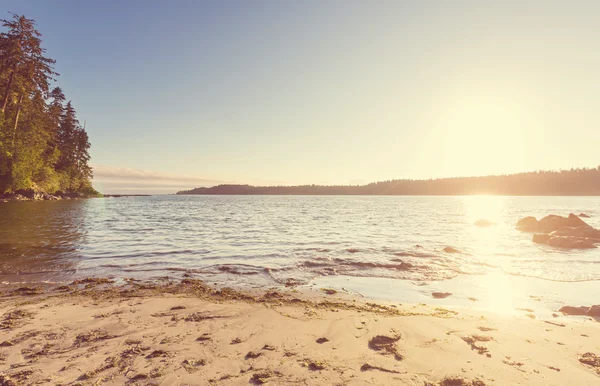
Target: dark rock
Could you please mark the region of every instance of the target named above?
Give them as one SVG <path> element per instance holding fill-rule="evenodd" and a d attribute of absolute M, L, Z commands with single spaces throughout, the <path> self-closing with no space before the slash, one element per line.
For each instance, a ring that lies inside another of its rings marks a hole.
<path fill-rule="evenodd" d="M 516 227 L 519 230 L 527 232 L 532 232 L 536 231 L 538 226 L 538 222 L 536 218 L 531 216 L 529 216 L 522 219 L 517 222 Z"/>
<path fill-rule="evenodd" d="M 259 352 L 255 352 L 251 351 L 245 355 L 245 358 L 246 360 L 251 359 L 255 359 L 261 356 L 263 354 Z"/>
<path fill-rule="evenodd" d="M 598 317 L 600 317 L 600 305 L 594 305 L 589 308 L 588 313 L 589 316 Z"/>
<path fill-rule="evenodd" d="M 538 221 L 533 217 L 527 217 L 518 221 L 516 228 L 522 231 L 531 232 L 535 232 L 532 239 L 533 243 L 544 244 L 555 247 L 569 249 L 589 249 L 596 248 L 596 243 L 600 243 L 600 230 L 591 227 L 577 216 L 571 213 L 568 217 L 553 215 L 547 216 Z"/>
<path fill-rule="evenodd" d="M 86 197 L 82 194 L 77 192 L 65 192 L 61 194 L 62 198 L 73 199 L 83 198 Z"/>
<path fill-rule="evenodd" d="M 554 236 L 549 239 L 547 244 L 553 247 L 556 247 L 568 249 L 590 249 L 597 248 L 594 243 L 587 240 L 572 237 Z"/>
<path fill-rule="evenodd" d="M 493 225 L 495 225 L 495 223 L 485 219 L 479 219 L 473 224 L 479 227 L 489 227 Z"/>
<path fill-rule="evenodd" d="M 591 216 L 587 214 L 583 213 L 580 213 L 579 216 L 581 218 L 590 218 Z"/>
<path fill-rule="evenodd" d="M 590 226 L 581 226 L 579 227 L 563 227 L 549 234 L 553 236 L 565 236 L 583 238 L 591 238 L 600 240 L 600 230 L 594 228 Z"/>
<path fill-rule="evenodd" d="M 562 236 L 556 236 L 545 234 L 533 234 L 533 243 L 544 244 L 554 247 L 569 249 L 591 249 L 596 248 L 593 241 L 576 237 Z"/>
<path fill-rule="evenodd" d="M 28 198 L 18 193 L 13 193 L 7 197 L 9 201 L 27 201 L 28 199 Z"/>
<path fill-rule="evenodd" d="M 36 199 L 36 196 L 37 192 L 33 189 L 22 189 L 14 191 L 15 195 L 20 195 L 26 198 L 27 199 L 32 200 Z"/>
<path fill-rule="evenodd" d="M 559 309 L 559 312 L 569 315 L 579 316 L 588 315 L 588 310 L 589 312 L 590 307 L 581 306 L 579 307 L 568 306 L 564 306 Z"/>
<path fill-rule="evenodd" d="M 64 193 L 59 191 L 54 194 L 50 194 L 45 191 L 34 184 L 33 187 L 26 189 L 21 189 L 14 192 L 3 195 L 0 195 L 0 201 L 4 202 L 15 201 L 23 201 L 30 200 L 28 201 L 47 200 L 59 200 L 63 198 Z M 75 196 L 82 197 L 81 193 L 68 193 L 69 197 Z"/>
<path fill-rule="evenodd" d="M 535 243 L 540 244 L 547 244 L 551 237 L 549 234 L 545 234 L 537 233 L 533 235 L 533 239 L 531 240 Z"/>
<path fill-rule="evenodd" d="M 590 307 L 584 306 L 577 307 L 571 306 L 565 306 L 560 308 L 558 311 L 568 315 L 579 316 L 587 316 L 596 317 L 600 316 L 600 305 L 594 305 Z"/>
<path fill-rule="evenodd" d="M 550 233 L 564 227 L 573 227 L 590 226 L 577 216 L 571 213 L 568 217 L 564 217 L 556 215 L 549 215 L 538 221 L 533 217 L 526 217 L 518 221 L 516 228 L 519 230 L 527 232 Z"/>
<path fill-rule="evenodd" d="M 438 299 L 443 299 L 448 297 L 452 295 L 452 293 L 444 292 L 433 292 L 432 294 L 433 298 Z"/>

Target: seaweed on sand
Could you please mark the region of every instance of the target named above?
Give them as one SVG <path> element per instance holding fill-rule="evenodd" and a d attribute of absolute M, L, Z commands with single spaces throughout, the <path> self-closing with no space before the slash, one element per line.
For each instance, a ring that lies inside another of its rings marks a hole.
<path fill-rule="evenodd" d="M 402 355 L 398 351 L 396 346 L 396 342 L 400 340 L 401 336 L 399 335 L 392 337 L 381 335 L 377 335 L 369 341 L 368 345 L 371 350 L 382 352 L 383 355 L 394 355 L 395 359 L 400 361 L 404 359 Z"/>

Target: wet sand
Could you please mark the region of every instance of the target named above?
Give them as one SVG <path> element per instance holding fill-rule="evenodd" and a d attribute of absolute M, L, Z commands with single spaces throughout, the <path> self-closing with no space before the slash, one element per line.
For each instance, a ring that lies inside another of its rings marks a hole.
<path fill-rule="evenodd" d="M 57 385 L 235 385 L 239 384 L 322 385 L 404 384 L 409 385 L 594 385 L 600 382 L 600 323 L 590 318 L 572 319 L 561 315 L 549 320 L 540 320 L 525 310 L 519 315 L 504 315 L 463 308 L 444 308 L 437 305 L 373 303 L 335 291 L 268 290 L 249 292 L 212 288 L 197 280 L 188 279 L 178 282 L 149 283 L 130 280 L 127 285 L 117 286 L 108 280 L 88 279 L 65 286 L 27 287 L 3 285 L 0 303 L 0 385 L 52 384 Z"/>

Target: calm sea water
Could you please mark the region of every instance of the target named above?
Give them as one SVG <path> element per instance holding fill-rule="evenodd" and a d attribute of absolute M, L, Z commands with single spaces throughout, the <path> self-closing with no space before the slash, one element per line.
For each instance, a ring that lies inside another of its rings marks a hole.
<path fill-rule="evenodd" d="M 143 277 L 190 274 L 207 279 L 245 283 L 306 284 L 324 276 L 387 278 L 422 283 L 447 280 L 465 275 L 499 273 L 565 282 L 600 281 L 600 250 L 568 251 L 532 244 L 531 235 L 514 230 L 514 224 L 522 217 L 585 212 L 593 216 L 585 221 L 600 228 L 600 197 L 414 197 L 294 196 L 155 196 L 150 197 L 94 199 L 75 201 L 9 203 L 0 205 L 0 281 L 70 280 L 75 277 L 95 275 L 112 275 L 118 277 Z M 497 223 L 482 229 L 473 223 L 481 218 Z M 449 245 L 461 253 L 447 253 L 442 250 Z"/>

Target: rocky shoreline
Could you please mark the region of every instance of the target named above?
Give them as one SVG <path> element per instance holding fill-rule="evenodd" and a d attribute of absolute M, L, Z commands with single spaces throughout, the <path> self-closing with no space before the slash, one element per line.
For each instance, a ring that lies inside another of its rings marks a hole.
<path fill-rule="evenodd" d="M 67 200 L 90 198 L 99 197 L 103 197 L 102 195 L 92 194 L 87 194 L 79 192 L 64 192 L 60 191 L 50 194 L 42 190 L 34 189 L 25 189 L 23 190 L 18 190 L 12 193 L 0 194 L 0 203 L 4 203 L 16 201 L 44 201 Z"/>

